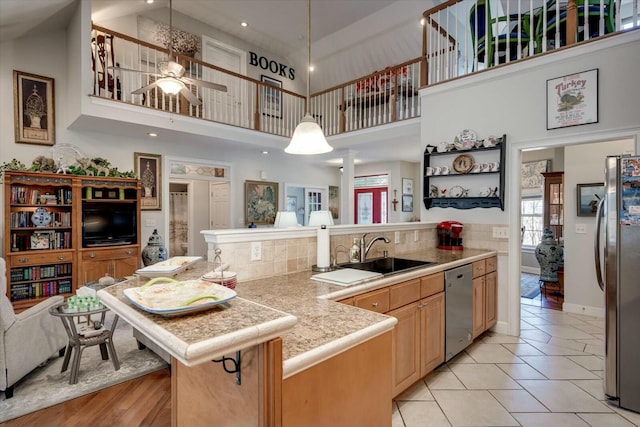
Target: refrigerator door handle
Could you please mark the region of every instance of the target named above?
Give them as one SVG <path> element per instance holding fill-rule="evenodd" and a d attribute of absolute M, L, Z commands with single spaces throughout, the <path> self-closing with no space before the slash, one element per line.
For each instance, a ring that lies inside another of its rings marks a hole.
<path fill-rule="evenodd" d="M 604 217 L 604 205 L 606 198 L 606 193 L 601 199 L 597 205 L 596 220 L 595 236 L 594 241 L 594 249 L 595 263 L 596 275 L 600 289 L 604 291 L 604 281 L 602 273 L 601 265 L 600 248 L 600 243 L 601 227 Z"/>

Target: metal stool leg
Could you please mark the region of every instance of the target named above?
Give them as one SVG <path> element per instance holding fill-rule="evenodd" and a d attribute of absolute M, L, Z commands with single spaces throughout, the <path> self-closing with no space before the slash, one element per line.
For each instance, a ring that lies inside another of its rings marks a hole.
<path fill-rule="evenodd" d="M 83 346 L 78 346 L 74 355 L 74 358 L 72 364 L 69 383 L 72 384 L 76 384 L 78 381 L 78 375 L 81 357 L 83 349 Z"/>
<path fill-rule="evenodd" d="M 61 370 L 61 373 L 66 371 L 68 367 L 72 351 L 73 351 L 73 347 L 69 344 L 68 344 L 65 351 L 65 354 Z"/>

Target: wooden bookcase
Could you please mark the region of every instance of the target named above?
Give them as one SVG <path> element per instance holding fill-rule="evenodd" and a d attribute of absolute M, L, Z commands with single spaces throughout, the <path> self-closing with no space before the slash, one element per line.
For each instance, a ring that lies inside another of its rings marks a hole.
<path fill-rule="evenodd" d="M 564 185 L 563 180 L 564 172 L 546 172 L 542 174 L 544 178 L 543 219 L 543 226 L 552 230 L 555 238 L 559 241 L 563 236 L 564 211 L 563 207 L 564 203 Z"/>
<path fill-rule="evenodd" d="M 4 255 L 7 265 L 7 294 L 17 312 L 24 310 L 53 295 L 72 295 L 78 287 L 107 274 L 117 277 L 133 274 L 140 264 L 140 185 L 138 179 L 122 178 L 109 178 L 17 171 L 4 171 Z M 135 214 L 135 237 L 124 243 L 117 242 L 99 247 L 83 247 L 83 209 L 94 209 L 114 210 L 125 206 Z M 44 220 L 34 222 L 33 215 L 36 210 L 44 211 Z M 101 194 L 101 199 L 94 198 L 93 194 Z M 95 265 L 94 257 L 101 263 Z"/>

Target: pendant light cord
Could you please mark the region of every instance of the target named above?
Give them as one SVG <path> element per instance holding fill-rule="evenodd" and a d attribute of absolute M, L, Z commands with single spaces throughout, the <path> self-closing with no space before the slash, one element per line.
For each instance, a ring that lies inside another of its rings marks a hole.
<path fill-rule="evenodd" d="M 310 82 L 311 50 L 311 43 L 310 39 L 311 29 L 311 0 L 308 0 L 308 14 L 307 37 L 307 51 L 308 55 L 307 68 L 306 96 L 306 114 L 309 114 L 310 110 Z"/>

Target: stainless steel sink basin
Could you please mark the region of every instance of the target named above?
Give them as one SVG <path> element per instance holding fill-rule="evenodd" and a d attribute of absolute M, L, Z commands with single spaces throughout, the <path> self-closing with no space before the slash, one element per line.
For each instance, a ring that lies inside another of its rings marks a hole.
<path fill-rule="evenodd" d="M 384 258 L 378 258 L 365 261 L 365 262 L 341 264 L 339 267 L 346 268 L 350 268 L 375 272 L 385 275 L 395 274 L 435 264 L 435 262 L 427 261 L 421 261 L 401 258 L 389 257 Z"/>

